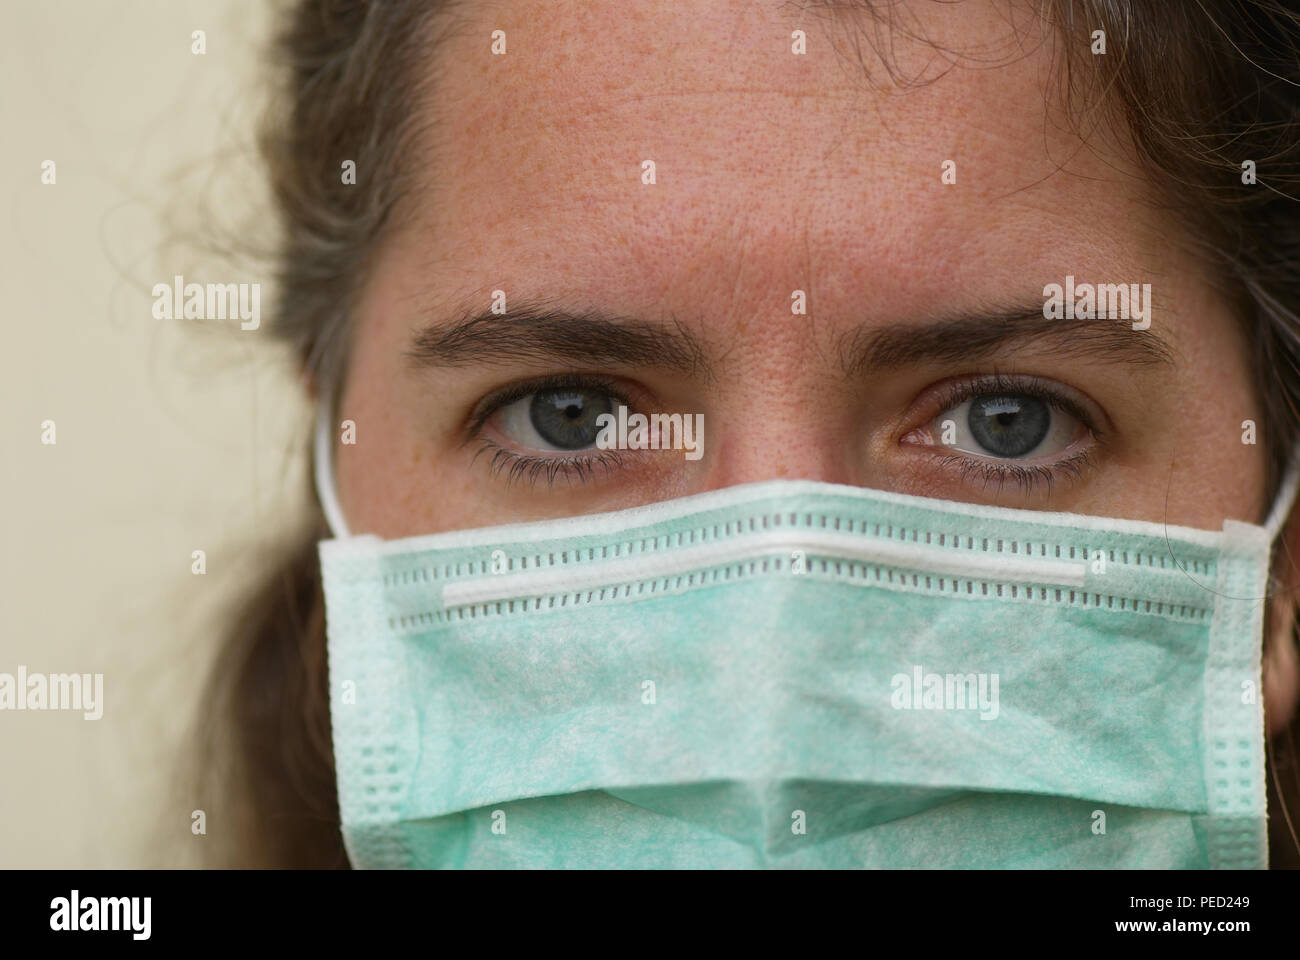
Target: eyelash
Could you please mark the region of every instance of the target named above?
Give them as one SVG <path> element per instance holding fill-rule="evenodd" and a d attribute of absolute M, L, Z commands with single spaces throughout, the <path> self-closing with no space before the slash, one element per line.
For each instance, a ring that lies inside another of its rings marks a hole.
<path fill-rule="evenodd" d="M 957 456 L 947 456 L 940 461 L 941 466 L 958 468 L 959 481 L 965 484 L 972 475 L 979 474 L 983 480 L 982 490 L 987 490 L 990 484 L 996 481 L 998 493 L 1002 491 L 1008 481 L 1014 482 L 1024 494 L 1030 494 L 1040 485 L 1044 485 L 1050 494 L 1053 483 L 1063 479 L 1079 480 L 1085 470 L 1094 464 L 1089 451 L 1083 450 L 1061 462 L 1050 466 L 1036 465 L 1028 466 L 991 460 L 978 460 Z"/>
<path fill-rule="evenodd" d="M 510 485 L 522 479 L 534 487 L 538 480 L 544 477 L 548 486 L 553 486 L 557 478 L 563 475 L 564 479 L 581 483 L 589 481 L 600 467 L 609 472 L 622 465 L 622 457 L 614 451 L 600 451 L 590 456 L 539 457 L 521 454 L 506 448 L 487 438 L 482 438 L 480 448 L 474 459 L 486 452 L 493 451 L 488 467 L 493 476 L 505 475 L 506 483 Z"/>
<path fill-rule="evenodd" d="M 955 455 L 944 456 L 939 462 L 942 467 L 958 470 L 958 481 L 966 485 L 974 475 L 983 480 L 982 490 L 987 490 L 990 484 L 996 482 L 999 493 L 1009 481 L 1017 485 L 1023 493 L 1030 494 L 1041 485 L 1046 486 L 1049 495 L 1053 483 L 1063 479 L 1079 481 L 1085 470 L 1094 465 L 1091 449 L 1084 449 L 1053 465 L 1025 465 L 1004 461 Z M 1026 380 L 995 373 L 948 384 L 934 402 L 937 414 L 951 409 L 968 400 L 981 395 L 1004 393 L 1034 397 L 1076 418 L 1090 433 L 1096 442 L 1100 442 L 1106 433 L 1097 423 L 1096 417 L 1071 397 L 1036 380 Z"/>
<path fill-rule="evenodd" d="M 481 446 L 471 461 L 490 451 L 489 470 L 495 477 L 504 474 L 508 485 L 524 479 L 534 487 L 540 478 L 552 487 L 557 479 L 587 483 L 602 469 L 609 473 L 624 464 L 624 455 L 617 451 L 605 451 L 583 456 L 540 457 L 518 453 L 480 435 L 489 418 L 501 408 L 537 392 L 575 388 L 601 390 L 619 402 L 631 407 L 612 380 L 592 375 L 553 375 L 509 385 L 482 400 L 471 415 L 468 432 L 471 439 L 478 437 Z M 978 474 L 985 490 L 996 481 L 999 493 L 1010 480 L 1028 495 L 1043 484 L 1050 492 L 1053 483 L 1064 478 L 1077 481 L 1093 463 L 1090 450 L 1085 449 L 1052 466 L 1019 464 L 954 455 L 943 457 L 939 462 L 944 468 L 957 468 L 959 481 L 964 484 Z M 997 373 L 949 383 L 934 402 L 938 412 L 946 411 L 978 395 L 1006 393 L 1035 397 L 1079 420 L 1099 442 L 1104 434 L 1093 415 L 1072 398 L 1037 381 L 1016 378 Z"/>

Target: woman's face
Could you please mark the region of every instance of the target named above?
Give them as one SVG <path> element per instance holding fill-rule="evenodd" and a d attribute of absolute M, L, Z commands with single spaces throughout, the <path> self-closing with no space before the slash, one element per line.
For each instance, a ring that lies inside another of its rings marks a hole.
<path fill-rule="evenodd" d="M 469 4 L 435 51 L 430 97 L 415 119 L 423 140 L 402 222 L 375 259 L 359 309 L 338 418 L 355 421 L 355 445 L 335 445 L 340 500 L 352 531 L 393 537 L 605 511 L 755 481 L 794 477 L 1007 507 L 1076 512 L 1218 529 L 1226 517 L 1260 523 L 1265 511 L 1264 445 L 1243 443 L 1243 421 L 1263 422 L 1245 337 L 1199 263 L 1173 241 L 1183 232 L 1153 204 L 1154 187 L 1137 171 L 1122 121 L 1093 111 L 1086 142 L 1070 132 L 1059 97 L 1052 36 L 1027 13 L 1013 26 L 1002 3 L 923 4 L 896 15 L 928 43 L 876 26 L 865 13 L 809 11 L 774 2 L 677 2 L 627 7 L 564 2 Z M 702 414 L 702 453 L 594 449 L 594 415 L 622 404 L 632 412 Z M 1043 319 L 1044 285 L 1079 283 L 1150 284 L 1150 329 L 1134 330 L 1132 321 Z M 892 46 L 891 67 L 928 81 L 901 89 L 864 39 L 875 29 Z M 1293 695 L 1273 664 L 1270 723 Z M 491 53 L 492 31 L 505 31 L 506 55 Z M 794 30 L 806 32 L 806 55 L 792 54 Z M 494 291 L 504 291 L 506 313 L 493 314 Z M 955 163 L 955 183 L 944 183 L 945 161 Z M 944 59 L 934 44 L 969 55 Z M 807 313 L 791 312 L 802 290 Z"/>

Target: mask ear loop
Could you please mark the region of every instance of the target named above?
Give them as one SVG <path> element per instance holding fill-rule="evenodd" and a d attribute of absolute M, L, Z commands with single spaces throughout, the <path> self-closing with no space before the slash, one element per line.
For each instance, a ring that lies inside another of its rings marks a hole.
<path fill-rule="evenodd" d="M 333 383 L 323 383 L 320 393 L 314 437 L 314 478 L 317 497 L 331 532 L 337 540 L 351 536 L 336 494 L 336 487 L 332 452 L 334 392 Z"/>
<path fill-rule="evenodd" d="M 1278 537 L 1293 507 L 1300 484 L 1300 452 L 1297 452 L 1290 461 L 1268 517 L 1264 524 L 1271 542 Z"/>
<path fill-rule="evenodd" d="M 1300 488 L 1300 445 L 1293 451 L 1267 517 L 1262 526 L 1238 521 L 1224 520 L 1223 534 L 1226 539 L 1230 523 L 1265 531 L 1269 550 L 1268 559 L 1271 567 L 1275 552 L 1273 548 L 1288 518 L 1297 498 L 1297 493 Z M 1179 560 L 1170 544 L 1166 525 L 1165 539 L 1167 551 L 1174 564 L 1187 578 L 1210 594 L 1236 600 L 1267 600 L 1275 594 L 1274 581 L 1270 575 L 1264 597 L 1234 597 L 1219 593 L 1210 583 L 1199 580 L 1188 572 L 1187 566 Z M 1169 493 L 1167 489 L 1165 504 L 1165 511 L 1167 517 Z M 1174 466 L 1171 462 L 1170 469 L 1171 488 Z"/>

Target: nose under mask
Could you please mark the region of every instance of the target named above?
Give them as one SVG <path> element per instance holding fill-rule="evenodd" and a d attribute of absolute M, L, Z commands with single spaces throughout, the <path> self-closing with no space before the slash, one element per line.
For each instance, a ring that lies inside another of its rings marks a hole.
<path fill-rule="evenodd" d="M 317 480 L 336 538 L 319 544 L 326 608 L 333 736 L 343 836 L 355 867 L 1010 867 L 1259 868 L 1267 866 L 1261 647 L 1270 546 L 1295 497 L 1296 475 L 1290 472 L 1265 527 L 1228 520 L 1220 532 L 1082 515 L 1003 509 L 806 481 L 756 483 L 607 514 L 390 540 L 348 535 L 333 490 L 325 417 L 317 433 Z"/>

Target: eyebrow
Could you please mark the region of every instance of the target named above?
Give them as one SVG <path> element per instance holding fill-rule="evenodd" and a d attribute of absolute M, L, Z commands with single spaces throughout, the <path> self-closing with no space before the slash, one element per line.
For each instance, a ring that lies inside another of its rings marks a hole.
<path fill-rule="evenodd" d="M 528 302 L 501 315 L 488 311 L 467 315 L 452 324 L 425 328 L 416 334 L 405 355 L 416 367 L 453 367 L 473 364 L 536 363 L 610 364 L 637 368 L 654 367 L 713 377 L 704 344 L 677 322 L 662 324 L 595 310 L 565 310 L 543 302 Z M 1041 304 L 1004 309 L 985 310 L 919 323 L 863 324 L 839 337 L 840 362 L 845 376 L 858 377 L 879 371 L 924 363 L 959 363 L 979 360 L 1004 348 L 1030 341 L 1060 358 L 1113 363 L 1173 365 L 1175 352 L 1169 342 L 1151 330 L 1134 331 L 1129 320 L 1043 317 Z"/>
<path fill-rule="evenodd" d="M 657 367 L 692 374 L 712 375 L 703 344 L 674 320 L 671 324 L 654 323 L 595 310 L 570 311 L 556 308 L 540 302 L 530 302 L 500 315 L 490 311 L 468 315 L 446 327 L 429 327 L 416 335 L 405 355 L 417 366 L 452 367 L 475 363 L 542 362 L 566 361 L 577 364 L 610 364 L 637 367 Z"/>
<path fill-rule="evenodd" d="M 1036 348 L 1049 350 L 1058 358 L 1113 363 L 1174 365 L 1175 351 L 1169 342 L 1151 330 L 1133 330 L 1131 321 L 1111 318 L 1045 318 L 1040 304 L 960 315 L 922 323 L 903 323 L 884 326 L 864 324 L 840 337 L 841 364 L 846 376 L 861 376 L 871 372 L 924 363 L 954 363 L 979 360 L 1011 344 L 1019 345 L 1031 340 Z"/>

